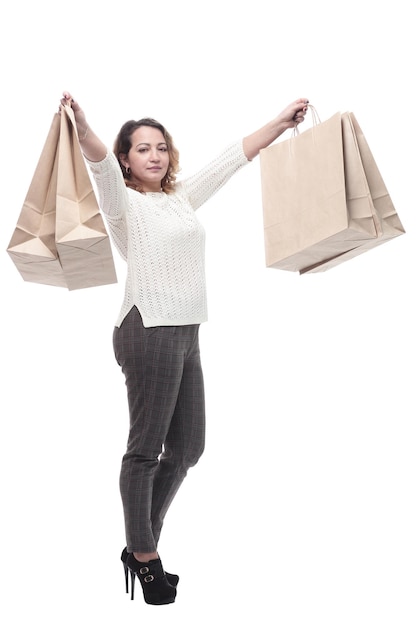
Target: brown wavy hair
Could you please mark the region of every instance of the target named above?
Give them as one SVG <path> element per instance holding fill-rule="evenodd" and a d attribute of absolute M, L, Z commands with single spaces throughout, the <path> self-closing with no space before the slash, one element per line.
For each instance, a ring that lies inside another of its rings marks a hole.
<path fill-rule="evenodd" d="M 162 190 L 167 193 L 172 193 L 175 188 L 176 176 L 179 171 L 179 153 L 174 144 L 171 136 L 164 126 L 152 118 L 144 118 L 136 121 L 134 120 L 127 121 L 121 128 L 114 142 L 113 150 L 122 171 L 126 186 L 135 189 L 136 191 L 143 192 L 142 187 L 131 180 L 131 174 L 127 172 L 125 167 L 119 158 L 121 154 L 127 155 L 132 147 L 132 143 L 131 138 L 134 131 L 141 126 L 149 126 L 158 129 L 162 134 L 167 145 L 169 157 L 169 163 L 167 172 L 161 182 Z"/>

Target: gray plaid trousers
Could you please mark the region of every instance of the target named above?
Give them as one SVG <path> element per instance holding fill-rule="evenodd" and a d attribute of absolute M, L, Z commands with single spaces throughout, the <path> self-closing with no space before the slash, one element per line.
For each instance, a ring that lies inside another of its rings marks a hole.
<path fill-rule="evenodd" d="M 128 552 L 156 552 L 165 515 L 189 468 L 196 464 L 204 449 L 205 431 L 205 408 L 203 375 L 201 367 L 198 334 L 200 325 L 144 327 L 138 309 L 134 306 L 123 321 L 120 327 L 114 329 L 113 342 L 116 359 L 124 373 L 127 389 L 130 423 L 127 448 L 122 460 L 120 479 L 120 489 L 123 505 Z"/>

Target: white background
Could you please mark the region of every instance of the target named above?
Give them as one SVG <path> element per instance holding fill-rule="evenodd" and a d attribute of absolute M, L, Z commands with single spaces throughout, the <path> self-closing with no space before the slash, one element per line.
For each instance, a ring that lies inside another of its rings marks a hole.
<path fill-rule="evenodd" d="M 37 623 L 47 626 L 138 623 L 197 625 L 263 622 L 286 626 L 415 626 L 417 621 L 416 590 L 416 309 L 415 298 L 416 230 L 415 35 L 412 3 L 328 2 L 219 1 L 99 2 L 23 2 L 2 4 L 1 23 L 2 294 L 1 493 L 1 622 L 10 626 Z M 201 328 L 201 344 L 206 383 L 208 422 L 206 451 L 199 464 L 191 470 L 167 517 L 159 550 L 166 568 L 181 575 L 177 603 L 166 608 L 145 605 L 139 585 L 134 603 L 125 594 L 120 552 L 125 540 L 117 477 L 129 427 L 124 382 L 112 353 L 112 329 L 122 301 L 124 266 L 115 253 L 119 284 L 75 292 L 23 282 L 6 251 L 62 90 L 70 90 L 86 111 L 90 124 L 110 147 L 124 120 L 150 115 L 165 123 L 180 150 L 183 177 L 192 173 L 231 141 L 263 125 L 296 97 L 308 97 L 324 120 L 338 111 L 352 110 L 363 128 L 407 234 L 325 273 L 308 276 L 264 268 L 259 159 L 242 170 L 198 214 L 207 231 L 207 269 L 210 321 Z"/>

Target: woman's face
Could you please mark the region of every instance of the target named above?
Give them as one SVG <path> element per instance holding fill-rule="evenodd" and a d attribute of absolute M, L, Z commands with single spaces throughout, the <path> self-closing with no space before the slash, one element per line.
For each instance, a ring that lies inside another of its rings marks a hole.
<path fill-rule="evenodd" d="M 126 158 L 125 167 L 130 167 L 131 173 L 131 180 L 139 182 L 144 192 L 156 192 L 161 190 L 161 182 L 166 174 L 169 164 L 169 155 L 168 148 L 163 135 L 160 130 L 153 127 L 145 126 L 141 126 L 133 132 L 131 138 L 132 146 Z"/>

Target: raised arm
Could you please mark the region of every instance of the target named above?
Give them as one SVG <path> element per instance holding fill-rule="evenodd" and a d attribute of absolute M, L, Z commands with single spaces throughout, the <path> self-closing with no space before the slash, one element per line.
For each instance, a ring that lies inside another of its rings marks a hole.
<path fill-rule="evenodd" d="M 282 134 L 286 129 L 293 128 L 303 121 L 307 110 L 308 100 L 304 98 L 299 98 L 288 106 L 274 119 L 256 131 L 243 139 L 243 149 L 246 156 L 250 161 L 257 156 L 260 150 L 268 146 Z"/>
<path fill-rule="evenodd" d="M 92 130 L 87 122 L 85 114 L 77 102 L 74 100 L 69 92 L 64 92 L 61 101 L 61 105 L 69 105 L 73 110 L 77 128 L 80 145 L 83 153 L 88 160 L 96 162 L 103 160 L 107 153 L 107 148 Z"/>

